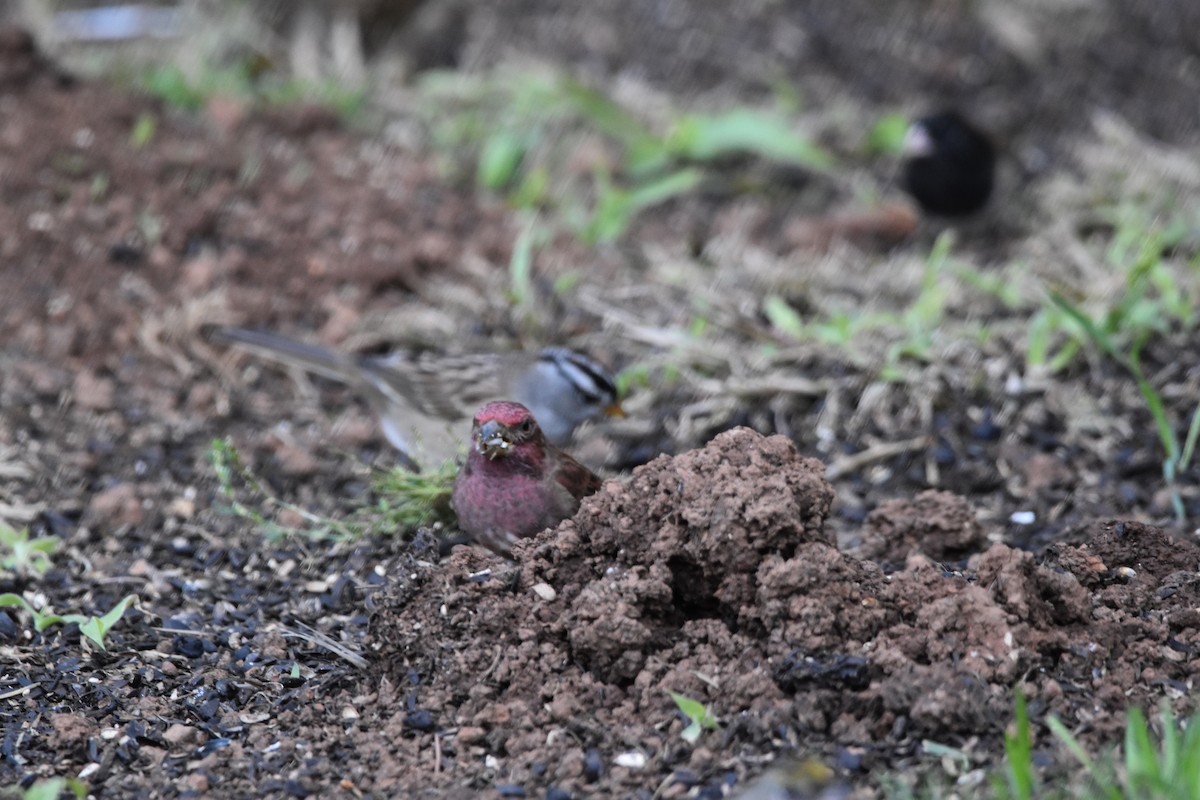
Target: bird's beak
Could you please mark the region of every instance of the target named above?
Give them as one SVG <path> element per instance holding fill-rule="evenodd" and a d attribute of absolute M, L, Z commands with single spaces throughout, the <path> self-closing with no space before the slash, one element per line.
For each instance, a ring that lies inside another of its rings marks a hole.
<path fill-rule="evenodd" d="M 929 155 L 933 150 L 933 142 L 924 125 L 920 124 L 913 124 L 906 130 L 901 149 L 902 154 L 911 157 L 919 157 Z"/>
<path fill-rule="evenodd" d="M 603 408 L 603 412 L 606 416 L 622 418 L 628 416 L 621 406 L 619 402 L 615 402 Z"/>
<path fill-rule="evenodd" d="M 492 460 L 506 455 L 511 444 L 507 428 L 494 420 L 489 420 L 479 427 L 477 435 L 478 448 L 481 454 Z"/>

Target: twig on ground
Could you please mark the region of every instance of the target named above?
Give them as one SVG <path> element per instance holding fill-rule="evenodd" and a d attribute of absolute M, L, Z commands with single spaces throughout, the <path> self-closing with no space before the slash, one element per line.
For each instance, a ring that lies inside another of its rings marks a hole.
<path fill-rule="evenodd" d="M 894 442 L 888 442 L 875 445 L 853 455 L 841 457 L 829 464 L 826 470 L 826 478 L 832 481 L 842 476 L 859 470 L 869 464 L 911 451 L 927 447 L 932 443 L 933 437 L 925 435 L 910 439 Z"/>

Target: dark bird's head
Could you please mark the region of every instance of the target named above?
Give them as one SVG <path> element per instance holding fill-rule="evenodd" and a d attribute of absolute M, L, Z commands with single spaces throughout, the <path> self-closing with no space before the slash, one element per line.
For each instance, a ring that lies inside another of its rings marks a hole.
<path fill-rule="evenodd" d="M 993 190 L 996 155 L 990 139 L 958 113 L 950 111 L 925 117 L 913 123 L 906 134 L 904 144 L 903 188 L 912 196 L 926 213 L 948 216 L 964 216 L 980 210 L 987 202 Z"/>

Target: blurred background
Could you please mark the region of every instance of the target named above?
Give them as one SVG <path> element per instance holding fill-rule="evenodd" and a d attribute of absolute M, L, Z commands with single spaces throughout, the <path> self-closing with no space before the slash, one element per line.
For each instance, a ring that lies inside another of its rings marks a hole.
<path fill-rule="evenodd" d="M 1152 334 L 1191 333 L 1192 262 L 1198 241 L 1196 145 L 1200 136 L 1200 4 L 1180 0 L 854 0 L 832 3 L 795 0 L 600 0 L 582 5 L 530 0 L 478 3 L 461 0 L 220 0 L 127 4 L 59 0 L 10 0 L 2 8 L 67 75 L 94 76 L 159 106 L 97 100 L 100 114 L 63 95 L 52 109 L 117 154 L 109 166 L 46 150 L 82 211 L 112 215 L 94 250 L 124 280 L 135 264 L 163 295 L 166 346 L 218 368 L 188 337 L 203 321 L 251 325 L 314 337 L 354 351 L 512 349 L 567 342 L 611 365 L 631 399 L 629 420 L 610 423 L 602 444 L 578 444 L 588 462 L 617 470 L 694 446 L 735 423 L 786 434 L 831 461 L 893 438 L 908 441 L 925 456 L 876 476 L 969 492 L 1003 485 L 994 465 L 1005 431 L 1048 425 L 1040 393 L 1061 391 L 1060 378 L 1096 379 L 1085 357 L 1097 343 L 1079 319 L 1104 319 L 1126 348 Z M 912 202 L 904 150 L 911 121 L 946 110 L 961 112 L 995 148 L 996 187 L 986 208 L 948 214 Z M 83 245 L 63 234 L 44 255 L 32 242 L 12 264 L 59 264 L 65 282 Z M 1030 450 L 1054 449 L 1070 400 L 1052 403 L 1053 434 L 1020 434 Z M 870 487 L 846 485 L 842 506 L 851 524 L 871 506 Z M 87 355 L 100 339 L 75 331 L 62 352 Z M 52 217 L 62 211 L 31 193 L 28 201 Z M 923 449 L 929 431 L 947 437 L 941 450 Z M 941 468 L 978 461 L 977 473 Z M 337 137 L 348 126 L 365 138 Z"/>
<path fill-rule="evenodd" d="M 422 70 L 447 67 L 475 71 L 513 60 L 543 59 L 569 67 L 580 78 L 594 80 L 627 77 L 676 93 L 736 92 L 745 100 L 779 93 L 785 85 L 811 102 L 846 96 L 877 104 L 969 106 L 973 113 L 1013 137 L 1036 125 L 1047 135 L 1087 126 L 1086 108 L 1097 105 L 1114 110 L 1153 137 L 1176 142 L 1196 135 L 1200 68 L 1200 9 L 1185 0 L 1118 0 L 1100 4 L 1083 0 L 851 0 L 835 4 L 789 0 L 757 0 L 731 6 L 718 0 L 604 0 L 579 6 L 535 0 L 475 3 L 458 0 L 194 0 L 190 2 L 123 4 L 70 0 L 7 0 L 3 12 L 33 29 L 45 48 L 74 65 L 98 67 L 103 55 L 171 59 L 197 77 L 202 70 L 239 65 L 254 72 L 284 72 L 311 81 L 327 80 L 384 93 Z"/>

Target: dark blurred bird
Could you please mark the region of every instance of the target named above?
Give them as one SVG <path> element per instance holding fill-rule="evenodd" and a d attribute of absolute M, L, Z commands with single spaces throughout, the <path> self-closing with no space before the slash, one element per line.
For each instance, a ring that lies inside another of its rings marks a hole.
<path fill-rule="evenodd" d="M 947 216 L 965 216 L 980 210 L 987 202 L 993 190 L 996 155 L 990 139 L 958 113 L 947 111 L 919 119 L 908 129 L 903 146 L 904 161 L 902 181 L 903 187 L 917 202 L 926 213 Z"/>
<path fill-rule="evenodd" d="M 606 414 L 622 415 L 613 378 L 605 368 L 583 354 L 563 347 L 549 347 L 536 352 L 481 353 L 453 356 L 440 354 L 399 352 L 384 356 L 362 357 L 341 353 L 271 333 L 249 329 L 207 325 L 200 332 L 210 342 L 232 345 L 284 364 L 294 366 L 348 384 L 368 399 L 381 421 L 386 438 L 402 455 L 409 466 L 434 465 L 454 456 L 461 450 L 461 425 L 482 402 L 513 397 L 532 409 L 550 443 L 566 444 L 579 424 Z"/>
<path fill-rule="evenodd" d="M 548 442 L 531 411 L 519 403 L 504 401 L 488 403 L 475 414 L 467 459 L 456 479 L 450 502 L 462 530 L 471 540 L 507 557 L 514 543 L 555 525 L 576 512 L 583 498 L 596 492 L 602 484 L 599 478 L 569 455 Z"/>

